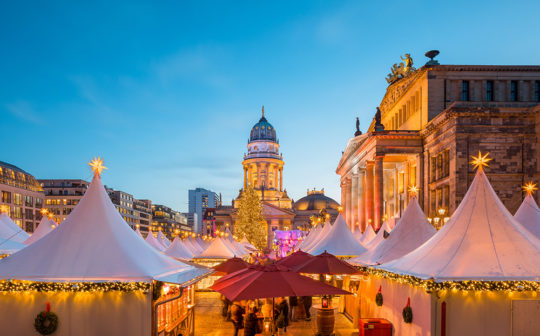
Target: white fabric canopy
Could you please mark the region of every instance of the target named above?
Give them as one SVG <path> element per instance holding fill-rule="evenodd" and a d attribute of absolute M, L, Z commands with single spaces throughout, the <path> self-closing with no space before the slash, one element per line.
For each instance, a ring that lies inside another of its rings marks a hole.
<path fill-rule="evenodd" d="M 159 230 L 157 238 L 160 243 L 166 248 L 167 248 L 171 245 L 171 241 L 160 231 Z"/>
<path fill-rule="evenodd" d="M 326 221 L 316 236 L 315 236 L 307 243 L 302 246 L 302 251 L 307 252 L 313 248 L 320 240 L 327 236 L 330 231 L 332 228 L 331 222 L 327 221 Z"/>
<path fill-rule="evenodd" d="M 192 259 L 194 256 L 192 252 L 186 248 L 184 244 L 180 238 L 176 236 L 170 246 L 166 249 L 164 253 L 169 256 L 174 258 L 181 259 Z"/>
<path fill-rule="evenodd" d="M 151 231 L 149 231 L 145 240 L 148 244 L 157 250 L 161 252 L 162 252 L 167 248 L 162 244 L 161 244 Z"/>
<path fill-rule="evenodd" d="M 540 238 L 540 209 L 537 204 L 532 195 L 528 194 L 523 201 L 521 205 L 513 217 L 538 238 Z"/>
<path fill-rule="evenodd" d="M 223 238 L 219 237 L 215 238 L 211 244 L 204 252 L 197 256 L 197 258 L 204 258 L 225 259 L 229 259 L 237 256 L 235 251 L 230 248 L 228 244 L 226 244 Z"/>
<path fill-rule="evenodd" d="M 184 280 L 182 274 L 193 274 L 194 267 L 175 260 L 157 251 L 140 239 L 137 235 L 124 221 L 107 194 L 99 176 L 96 175 L 79 203 L 61 225 L 42 238 L 18 252 L 0 261 L 0 279 L 13 279 L 35 281 L 141 281 L 148 282 L 161 276 L 169 276 Z"/>
<path fill-rule="evenodd" d="M 478 280 L 489 281 L 528 280 L 540 281 L 540 241 L 513 218 L 497 196 L 484 173 L 480 168 L 462 201 L 449 221 L 429 240 L 417 249 L 403 257 L 377 267 L 396 273 L 412 275 L 424 279 L 433 278 L 436 282 L 449 281 Z"/>
<path fill-rule="evenodd" d="M 321 227 L 322 226 L 317 226 L 313 228 L 312 228 L 307 235 L 303 240 L 296 248 L 296 249 L 301 250 L 303 250 L 305 246 L 306 246 L 320 233 Z"/>
<path fill-rule="evenodd" d="M 245 250 L 247 249 L 239 243 L 234 240 L 232 241 L 227 240 L 229 239 L 224 239 L 224 242 L 234 251 L 235 251 L 237 257 L 242 257 L 250 253 L 248 252 L 250 251 Z"/>
<path fill-rule="evenodd" d="M 228 239 L 231 243 L 234 239 L 233 238 L 233 235 L 230 230 L 228 226 L 225 231 L 226 239 Z"/>
<path fill-rule="evenodd" d="M 368 244 L 375 238 L 376 234 L 371 224 L 368 224 L 361 237 L 359 240 L 363 245 L 367 247 Z"/>
<path fill-rule="evenodd" d="M 12 254 L 26 247 L 27 245 L 10 240 L 5 240 L 7 239 L 0 238 L 0 255 L 7 255 Z"/>
<path fill-rule="evenodd" d="M 0 213 L 0 238 L 9 240 L 14 241 L 19 243 L 23 243 L 30 237 L 29 234 L 24 231 L 5 213 Z"/>
<path fill-rule="evenodd" d="M 204 248 L 196 242 L 196 240 L 191 237 L 189 237 L 184 240 L 184 242 L 185 246 L 189 249 L 196 255 L 200 254 L 206 249 Z"/>
<path fill-rule="evenodd" d="M 398 223 L 387 238 L 383 240 L 373 249 L 366 252 L 358 257 L 348 260 L 351 264 L 362 265 L 375 265 L 384 263 L 396 259 L 409 253 L 417 248 L 434 235 L 436 232 L 435 228 L 428 222 L 426 217 L 420 207 L 416 198 L 412 198 Z"/>
<path fill-rule="evenodd" d="M 375 248 L 380 243 L 385 239 L 384 236 L 384 232 L 390 233 L 392 230 L 387 222 L 388 221 L 384 221 L 379 230 L 373 239 L 372 239 L 364 246 L 369 250 L 371 250 Z"/>
<path fill-rule="evenodd" d="M 144 239 L 143 235 L 141 234 L 143 233 L 141 233 L 139 228 L 138 227 L 135 231 L 140 237 Z"/>
<path fill-rule="evenodd" d="M 356 240 L 347 225 L 343 217 L 340 213 L 327 235 L 321 235 L 317 243 L 306 252 L 315 255 L 321 254 L 325 251 L 336 256 L 356 256 L 360 255 L 366 251 L 366 249 L 361 243 Z"/>
<path fill-rule="evenodd" d="M 40 239 L 53 230 L 56 226 L 54 222 L 49 220 L 47 216 L 43 216 L 38 226 L 34 232 L 24 243 L 24 244 L 29 245 L 35 242 Z"/>

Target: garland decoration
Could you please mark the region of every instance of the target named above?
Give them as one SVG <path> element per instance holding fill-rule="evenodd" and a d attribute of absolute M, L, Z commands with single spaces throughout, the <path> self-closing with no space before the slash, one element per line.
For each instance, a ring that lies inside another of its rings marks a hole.
<path fill-rule="evenodd" d="M 23 281 L 8 280 L 4 281 L 0 281 L 0 292 L 24 292 L 28 291 L 45 292 L 92 292 L 101 291 L 105 292 L 114 291 L 129 292 L 142 291 L 146 293 L 150 288 L 151 284 L 146 282 L 37 282 Z"/>
<path fill-rule="evenodd" d="M 410 298 L 409 296 L 407 303 L 407 304 L 404 308 L 402 313 L 403 319 L 405 323 L 412 323 L 413 318 L 413 314 L 412 309 L 410 306 Z"/>
<path fill-rule="evenodd" d="M 383 296 L 381 292 L 382 288 L 382 286 L 380 286 L 375 298 L 376 305 L 378 306 L 382 306 L 383 304 Z"/>
<path fill-rule="evenodd" d="M 162 290 L 164 283 L 161 281 L 156 281 L 153 287 L 153 293 L 152 291 L 153 299 L 154 301 L 159 299 L 160 298 L 162 294 Z"/>
<path fill-rule="evenodd" d="M 50 311 L 50 304 L 51 303 L 47 302 L 46 310 L 39 313 L 36 317 L 34 323 L 35 330 L 42 335 L 49 335 L 53 333 L 57 330 L 58 324 L 58 316 L 54 313 Z"/>

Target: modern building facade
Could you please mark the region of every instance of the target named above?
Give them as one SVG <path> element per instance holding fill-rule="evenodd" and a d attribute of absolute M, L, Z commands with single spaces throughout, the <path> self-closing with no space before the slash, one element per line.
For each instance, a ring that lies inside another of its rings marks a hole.
<path fill-rule="evenodd" d="M 512 213 L 516 211 L 523 197 L 520 186 L 529 181 L 539 182 L 539 148 L 538 144 L 540 105 L 540 66 L 439 65 L 437 61 L 432 60 L 417 70 L 412 71 L 389 85 L 366 135 L 358 132 L 349 140 L 336 170 L 341 177 L 342 202 L 347 222 L 352 229 L 363 229 L 368 225 L 378 228 L 384 220 L 400 216 L 411 197 L 409 189 L 413 185 L 419 188 L 418 201 L 434 225 L 440 226 L 457 208 L 475 174 L 469 163 L 472 155 L 477 155 L 479 151 L 490 154 L 492 160 L 486 172 L 495 190 L 505 205 Z"/>
<path fill-rule="evenodd" d="M 160 231 L 164 233 L 168 238 L 172 239 L 176 236 L 186 233 L 192 233 L 194 229 L 190 226 L 188 224 L 186 216 L 182 213 L 174 210 L 166 206 L 157 204 L 152 204 L 152 224 L 149 231 L 156 233 Z"/>
<path fill-rule="evenodd" d="M 61 223 L 71 212 L 79 202 L 86 191 L 90 183 L 84 180 L 78 179 L 40 179 L 39 182 L 43 189 L 45 194 L 45 207 L 53 217 L 52 217 L 56 222 Z"/>
<path fill-rule="evenodd" d="M 149 200 L 143 200 L 133 199 L 133 208 L 136 219 L 135 227 L 139 229 L 142 233 L 148 233 L 151 225 L 152 225 L 152 202 Z"/>
<path fill-rule="evenodd" d="M 108 188 L 107 191 L 112 202 L 115 206 L 119 212 L 126 223 L 135 230 L 136 226 L 139 222 L 139 213 L 134 210 L 134 196 L 125 192 Z"/>
<path fill-rule="evenodd" d="M 14 221 L 18 225 L 24 230 L 31 233 L 35 230 L 42 216 L 40 212 L 44 202 L 44 195 L 42 187 L 33 176 L 18 167 L 8 163 L 0 161 L 0 206 Z"/>
<path fill-rule="evenodd" d="M 207 208 L 216 208 L 219 204 L 219 198 L 218 194 L 212 191 L 202 188 L 197 188 L 188 191 L 189 203 L 189 212 L 197 215 L 193 217 L 196 219 L 194 230 L 197 233 L 201 233 L 202 229 L 202 219 L 205 212 Z"/>

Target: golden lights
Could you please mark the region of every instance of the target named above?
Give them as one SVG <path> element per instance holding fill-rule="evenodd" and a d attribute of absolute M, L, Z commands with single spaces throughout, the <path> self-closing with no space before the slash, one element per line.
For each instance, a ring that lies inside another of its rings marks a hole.
<path fill-rule="evenodd" d="M 56 292 L 60 291 L 65 292 L 96 292 L 100 291 L 104 292 L 113 291 L 131 292 L 138 291 L 147 291 L 151 288 L 151 283 L 141 282 L 101 282 L 97 283 L 81 282 L 39 282 L 17 281 L 8 281 L 0 281 L 0 292 L 18 292 L 27 291 L 50 292 Z"/>
<path fill-rule="evenodd" d="M 532 182 L 527 182 L 522 188 L 528 195 L 532 195 L 534 192 L 538 190 L 537 184 L 535 184 Z"/>
<path fill-rule="evenodd" d="M 341 212 L 339 213 L 343 212 L 343 207 L 342 206 L 338 206 L 337 210 L 339 211 L 337 212 Z"/>
<path fill-rule="evenodd" d="M 417 196 L 420 189 L 418 186 L 410 186 L 408 190 L 412 197 L 416 197 Z"/>
<path fill-rule="evenodd" d="M 89 164 L 94 175 L 95 177 L 96 175 L 99 177 L 103 171 L 103 170 L 108 169 L 108 168 L 104 166 L 104 163 L 102 158 L 98 156 L 99 157 L 94 158 Z"/>
<path fill-rule="evenodd" d="M 487 156 L 489 156 L 489 152 L 484 155 L 479 151 L 477 157 L 473 156 L 472 155 L 473 160 L 470 162 L 474 167 L 476 169 L 483 170 L 483 167 L 488 167 L 488 162 L 492 160 L 492 159 Z"/>
<path fill-rule="evenodd" d="M 0 205 L 0 213 L 8 213 L 9 211 L 9 206 L 5 205 Z"/>
<path fill-rule="evenodd" d="M 43 215 L 47 215 L 48 214 L 48 210 L 46 208 L 42 208 L 40 211 L 41 214 Z"/>

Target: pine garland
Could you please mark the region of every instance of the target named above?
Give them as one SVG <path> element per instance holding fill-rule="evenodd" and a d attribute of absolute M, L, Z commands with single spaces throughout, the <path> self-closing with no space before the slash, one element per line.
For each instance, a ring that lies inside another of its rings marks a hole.
<path fill-rule="evenodd" d="M 260 250 L 263 250 L 267 245 L 267 226 L 263 214 L 262 204 L 256 191 L 249 185 L 248 188 L 242 192 L 242 194 L 236 202 L 238 202 L 237 219 L 235 223 L 235 234 L 241 239 L 245 237 Z"/>

